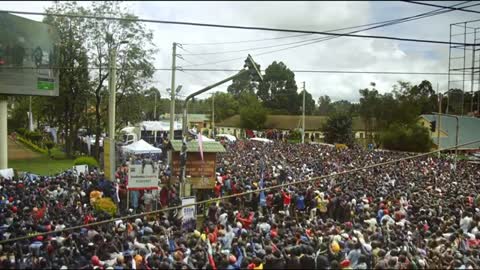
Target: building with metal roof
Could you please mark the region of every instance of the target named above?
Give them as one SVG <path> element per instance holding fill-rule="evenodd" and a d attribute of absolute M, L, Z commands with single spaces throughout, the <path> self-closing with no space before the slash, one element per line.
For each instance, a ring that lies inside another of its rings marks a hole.
<path fill-rule="evenodd" d="M 438 123 L 438 115 L 430 114 L 425 114 L 420 116 L 419 123 L 431 130 L 431 137 L 436 149 L 442 149 L 455 147 L 456 141 L 456 133 L 457 121 L 455 117 L 443 115 L 440 116 L 440 123 Z M 458 136 L 459 145 L 458 149 L 464 151 L 475 151 L 480 150 L 480 118 L 477 118 L 469 116 L 457 116 L 458 118 L 459 129 Z M 438 146 L 438 135 L 440 132 L 440 141 Z M 466 145 L 462 144 L 464 144 L 476 141 L 478 142 Z"/>

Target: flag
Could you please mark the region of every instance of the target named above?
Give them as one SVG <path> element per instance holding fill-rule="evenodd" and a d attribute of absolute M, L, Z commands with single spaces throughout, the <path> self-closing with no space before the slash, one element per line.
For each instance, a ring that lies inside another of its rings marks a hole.
<path fill-rule="evenodd" d="M 203 151 L 203 144 L 202 135 L 200 134 L 198 134 L 198 142 L 200 154 L 202 161 L 204 160 Z"/>

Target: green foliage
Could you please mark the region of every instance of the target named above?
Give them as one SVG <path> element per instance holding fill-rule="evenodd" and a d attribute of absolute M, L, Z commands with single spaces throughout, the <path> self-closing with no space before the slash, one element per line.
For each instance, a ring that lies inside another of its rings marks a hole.
<path fill-rule="evenodd" d="M 289 134 L 289 140 L 297 140 L 301 141 L 302 135 L 301 129 L 294 129 L 296 130 L 292 130 Z"/>
<path fill-rule="evenodd" d="M 381 134 L 380 139 L 382 146 L 386 149 L 399 151 L 418 152 L 428 152 L 431 148 L 433 144 L 428 129 L 419 125 L 414 123 L 406 125 L 404 124 L 393 124 L 386 130 Z"/>
<path fill-rule="evenodd" d="M 94 205 L 94 209 L 97 211 L 105 212 L 106 213 L 113 217 L 114 216 L 116 215 L 117 211 L 117 207 L 111 198 L 105 197 L 106 198 L 101 198 L 95 201 Z"/>
<path fill-rule="evenodd" d="M 330 97 L 327 95 L 323 95 L 325 96 L 320 96 L 318 100 L 318 105 L 317 114 L 325 116 L 330 114 L 333 112 L 333 108 L 332 106 Z"/>
<path fill-rule="evenodd" d="M 215 120 L 215 122 L 220 122 L 238 113 L 239 111 L 239 101 L 237 96 L 237 98 L 233 95 L 229 93 L 217 92 L 214 95 Z M 208 100 L 207 98 L 208 104 L 211 104 L 211 96 Z"/>
<path fill-rule="evenodd" d="M 99 167 L 98 161 L 93 157 L 86 156 L 82 156 L 77 158 L 74 160 L 74 165 L 87 165 L 90 167 Z"/>
<path fill-rule="evenodd" d="M 334 144 L 338 143 L 347 145 L 352 146 L 354 142 L 354 134 L 352 128 L 352 119 L 350 115 L 344 114 L 334 114 L 329 117 L 327 121 L 322 128 L 322 131 L 324 135 L 324 141 L 327 143 Z"/>
<path fill-rule="evenodd" d="M 68 155 L 58 147 L 53 147 L 50 151 L 50 157 L 56 160 L 68 159 Z"/>
<path fill-rule="evenodd" d="M 254 96 L 250 96 L 250 100 L 251 102 L 247 105 L 240 107 L 240 124 L 242 128 L 257 130 L 262 129 L 266 120 L 267 116 L 267 111 L 262 105 Z"/>
<path fill-rule="evenodd" d="M 16 130 L 17 134 L 21 135 L 22 136 L 26 137 L 25 134 L 29 131 L 25 128 L 19 128 L 17 129 Z"/>
<path fill-rule="evenodd" d="M 31 141 L 30 140 L 17 135 L 17 140 L 24 144 L 25 146 L 34 151 L 43 154 L 47 154 L 49 150 L 42 148 Z"/>
<path fill-rule="evenodd" d="M 302 100 L 298 97 L 296 81 L 295 80 L 295 74 L 282 62 L 277 63 L 275 60 L 271 65 L 269 65 L 265 71 L 264 80 L 260 82 L 257 94 L 261 101 L 263 102 L 264 106 L 274 112 L 284 111 L 288 114 L 298 114 L 302 105 Z"/>

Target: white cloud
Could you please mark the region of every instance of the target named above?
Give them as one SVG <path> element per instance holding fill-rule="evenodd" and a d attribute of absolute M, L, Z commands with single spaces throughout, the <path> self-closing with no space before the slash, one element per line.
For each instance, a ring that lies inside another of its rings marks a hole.
<path fill-rule="evenodd" d="M 251 26 L 260 26 L 276 28 L 305 29 L 322 31 L 408 16 L 436 9 L 402 2 L 325 2 L 125 2 L 131 11 L 142 18 Z M 217 55 L 192 56 L 178 48 L 178 52 L 190 63 L 202 63 L 239 57 L 244 59 L 249 52 L 265 68 L 275 60 L 284 62 L 291 69 L 387 71 L 426 72 L 446 72 L 448 65 L 448 46 L 441 45 L 343 37 L 270 54 L 255 56 L 260 53 L 284 47 Z M 424 79 L 430 80 L 434 86 L 439 82 L 442 89 L 446 89 L 447 76 L 419 75 L 338 74 L 310 73 L 296 73 L 297 85 L 305 80 L 308 90 L 312 92 L 315 99 L 322 95 L 329 94 L 333 100 L 344 99 L 355 101 L 358 97 L 358 89 L 366 87 L 373 81 L 377 83 L 377 88 L 383 93 L 391 90 L 391 86 L 398 80 L 407 80 L 417 84 Z M 154 65 L 163 69 L 171 66 L 171 52 L 172 42 L 195 43 L 234 41 L 271 38 L 296 34 L 272 32 L 200 27 L 150 23 L 146 26 L 154 30 L 154 41 L 159 51 Z M 476 14 L 460 12 L 450 12 L 445 14 L 361 33 L 448 41 L 450 24 L 475 18 Z M 177 72 L 177 84 L 183 84 L 183 95 L 188 94 L 209 84 L 218 81 L 231 74 L 231 72 Z M 310 36 L 250 43 L 232 44 L 224 44 L 212 46 L 184 45 L 185 49 L 195 52 L 214 52 L 245 49 L 287 43 L 321 37 L 316 35 Z M 2 2 L 2 9 L 29 11 L 41 11 L 53 2 Z M 163 90 L 170 86 L 170 71 L 158 71 L 155 75 L 155 86 Z M 199 66 L 203 68 L 219 68 L 238 69 L 243 66 L 243 59 L 213 65 Z M 185 67 L 190 64 L 178 58 L 178 66 Z M 218 90 L 225 91 L 229 83 L 219 87 Z M 456 2 L 448 1 L 441 4 L 450 5 Z M 37 16 L 26 16 L 37 20 L 42 19 Z"/>

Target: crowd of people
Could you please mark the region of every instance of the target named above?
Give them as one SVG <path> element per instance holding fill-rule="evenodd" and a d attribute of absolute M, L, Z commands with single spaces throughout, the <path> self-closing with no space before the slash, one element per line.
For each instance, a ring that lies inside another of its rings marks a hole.
<path fill-rule="evenodd" d="M 100 172 L 93 170 L 89 174 L 78 177 L 69 172 L 53 177 L 41 177 L 37 179 L 0 179 L 0 241 L 46 232 L 50 234 L 0 244 L 0 268 L 5 269 L 305 269 L 473 269 L 480 268 L 480 165 L 459 161 L 455 168 L 451 159 L 424 156 L 349 173 L 350 170 L 407 157 L 412 154 L 352 148 L 340 151 L 325 145 L 238 141 L 227 146 L 227 152 L 218 156 L 216 185 L 210 196 L 221 199 L 207 205 L 205 215 L 198 219 L 196 231 L 182 231 L 181 220 L 173 210 L 94 226 L 88 224 L 111 218 L 109 214 L 94 210 L 90 204 L 90 194 L 97 191 L 119 203 L 126 199 L 118 194 L 116 184 L 106 180 Z M 165 186 L 159 193 L 159 207 L 178 205 L 177 186 Z M 146 209 L 147 199 L 152 202 L 151 192 L 142 192 L 139 196 L 139 211 Z M 227 195 L 239 194 L 247 191 L 254 191 L 242 196 L 222 198 Z M 67 231 L 63 229 L 84 224 L 82 229 Z M 124 179 L 124 172 L 120 170 L 116 177 Z M 286 184 L 279 188 L 267 189 L 280 184 Z M 264 187 L 268 190 L 254 192 Z M 168 177 L 170 173 L 166 172 L 162 177 Z"/>

